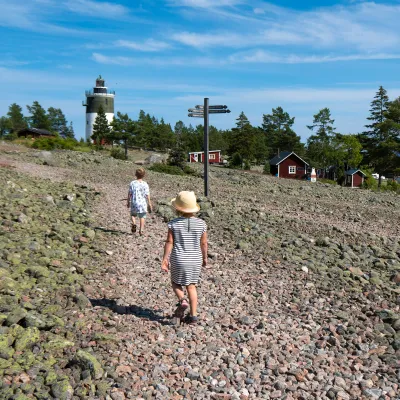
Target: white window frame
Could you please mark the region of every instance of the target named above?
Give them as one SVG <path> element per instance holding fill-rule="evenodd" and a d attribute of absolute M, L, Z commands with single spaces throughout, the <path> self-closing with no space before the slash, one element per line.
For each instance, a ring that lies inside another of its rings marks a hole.
<path fill-rule="evenodd" d="M 215 160 L 216 156 L 215 158 L 215 154 L 209 154 L 209 160 Z"/>
<path fill-rule="evenodd" d="M 288 169 L 288 173 L 291 174 L 296 174 L 296 166 L 289 166 Z"/>

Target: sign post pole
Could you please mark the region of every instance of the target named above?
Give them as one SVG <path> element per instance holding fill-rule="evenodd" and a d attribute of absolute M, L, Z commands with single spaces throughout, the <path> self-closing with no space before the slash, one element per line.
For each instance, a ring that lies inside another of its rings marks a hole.
<path fill-rule="evenodd" d="M 204 98 L 204 193 L 205 197 L 208 197 L 209 193 L 209 184 L 208 180 L 209 176 L 209 98 Z"/>

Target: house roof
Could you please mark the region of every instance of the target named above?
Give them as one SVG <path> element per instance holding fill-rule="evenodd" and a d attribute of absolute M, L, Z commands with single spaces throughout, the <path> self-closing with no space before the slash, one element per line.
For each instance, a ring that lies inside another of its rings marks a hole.
<path fill-rule="evenodd" d="M 361 170 L 357 169 L 351 169 L 345 172 L 346 175 L 353 175 L 358 172 L 359 172 L 363 175 L 365 176 L 365 175 Z"/>
<path fill-rule="evenodd" d="M 205 152 L 203 151 L 199 151 L 197 152 L 189 152 L 189 156 L 191 154 L 201 154 Z M 221 152 L 221 150 L 209 150 L 209 154 L 211 152 Z"/>
<path fill-rule="evenodd" d="M 293 154 L 294 155 L 307 165 L 310 165 L 306 162 L 295 153 L 293 152 L 287 151 L 283 151 L 281 152 L 270 160 L 270 165 L 275 166 L 279 165 L 279 164 L 291 155 Z"/>
<path fill-rule="evenodd" d="M 54 133 L 53 133 L 49 131 L 44 129 L 32 128 L 25 128 L 21 130 L 17 133 L 32 133 L 39 134 L 45 136 L 55 136 Z"/>

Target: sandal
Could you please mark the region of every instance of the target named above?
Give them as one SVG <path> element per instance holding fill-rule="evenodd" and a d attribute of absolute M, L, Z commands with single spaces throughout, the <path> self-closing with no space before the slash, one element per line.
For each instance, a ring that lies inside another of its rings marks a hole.
<path fill-rule="evenodd" d="M 188 315 L 185 320 L 185 323 L 193 325 L 198 323 L 199 322 L 199 318 L 196 316 L 192 316 Z"/>
<path fill-rule="evenodd" d="M 137 229 L 136 224 L 132 224 L 131 228 L 131 232 L 134 233 L 136 232 L 136 227 Z"/>
<path fill-rule="evenodd" d="M 172 322 L 174 325 L 178 325 L 183 323 L 184 321 L 184 314 L 189 305 L 185 299 L 183 298 L 177 303 L 177 307 L 172 317 Z"/>

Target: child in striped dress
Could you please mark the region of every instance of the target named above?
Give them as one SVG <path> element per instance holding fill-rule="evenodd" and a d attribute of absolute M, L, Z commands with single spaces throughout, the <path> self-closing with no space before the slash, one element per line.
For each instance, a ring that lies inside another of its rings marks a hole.
<path fill-rule="evenodd" d="M 192 324 L 198 322 L 197 311 L 197 291 L 196 286 L 199 280 L 201 268 L 207 266 L 207 227 L 204 221 L 194 216 L 200 208 L 196 202 L 196 198 L 194 192 L 183 191 L 179 193 L 177 197 L 170 202 L 180 216 L 168 223 L 168 234 L 164 249 L 164 254 L 162 262 L 162 271 L 167 272 L 171 269 L 171 275 L 172 287 L 178 299 L 178 307 L 173 317 L 182 320 L 185 309 L 189 306 L 185 298 L 183 287 L 186 287 L 189 299 L 190 307 L 190 314 L 186 321 Z"/>

